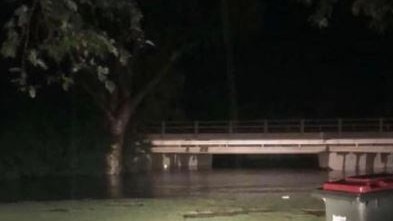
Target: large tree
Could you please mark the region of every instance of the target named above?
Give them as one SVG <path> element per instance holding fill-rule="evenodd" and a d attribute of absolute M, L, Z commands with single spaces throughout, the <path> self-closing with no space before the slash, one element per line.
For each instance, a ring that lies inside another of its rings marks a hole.
<path fill-rule="evenodd" d="M 156 45 L 150 40 L 146 39 L 142 22 L 143 18 L 140 6 L 136 0 L 40 0 L 18 1 L 10 1 L 9 6 L 14 6 L 14 13 L 5 26 L 6 36 L 1 49 L 2 56 L 12 60 L 15 65 L 9 69 L 16 76 L 13 81 L 21 91 L 28 93 L 31 97 L 35 97 L 40 88 L 47 84 L 59 83 L 66 92 L 73 85 L 83 88 L 91 97 L 104 114 L 111 140 L 111 144 L 105 158 L 106 166 L 106 174 L 118 174 L 122 172 L 122 157 L 124 138 L 127 128 L 137 108 L 145 98 L 159 83 L 170 70 L 172 65 L 179 56 L 180 50 L 175 50 L 170 46 L 159 53 L 155 52 Z"/>

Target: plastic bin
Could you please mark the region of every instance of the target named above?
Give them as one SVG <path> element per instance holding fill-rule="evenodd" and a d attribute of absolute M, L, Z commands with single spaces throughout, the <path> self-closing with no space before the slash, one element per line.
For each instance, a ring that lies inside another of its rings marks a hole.
<path fill-rule="evenodd" d="M 324 183 L 322 188 L 313 193 L 313 195 L 320 198 L 324 201 L 326 209 L 326 221 L 393 221 L 393 174 L 380 174 L 378 175 L 367 175 L 350 177 L 337 181 Z"/>

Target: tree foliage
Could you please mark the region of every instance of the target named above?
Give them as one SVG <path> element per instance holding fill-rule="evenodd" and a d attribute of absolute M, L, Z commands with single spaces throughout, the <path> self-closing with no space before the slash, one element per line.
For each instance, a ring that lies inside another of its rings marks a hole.
<path fill-rule="evenodd" d="M 13 16 L 5 25 L 7 36 L 2 45 L 1 52 L 4 57 L 18 59 L 18 64 L 9 70 L 18 74 L 14 81 L 23 91 L 28 91 L 33 98 L 36 89 L 44 83 L 49 84 L 56 82 L 60 82 L 64 90 L 68 89 L 79 75 L 90 75 L 99 81 L 111 94 L 119 85 L 119 73 L 111 73 L 115 64 L 126 67 L 145 46 L 155 46 L 151 41 L 145 39 L 141 22 L 143 17 L 136 2 L 127 0 L 110 1 L 102 0 L 33 0 L 17 6 Z"/>
<path fill-rule="evenodd" d="M 356 16 L 368 18 L 370 26 L 375 29 L 382 32 L 393 26 L 393 1 L 387 0 L 351 0 L 350 3 L 352 14 Z M 332 16 L 335 4 L 336 4 L 345 0 L 298 0 L 310 6 L 315 7 L 315 13 L 309 19 L 316 25 L 322 28 L 327 27 Z"/>

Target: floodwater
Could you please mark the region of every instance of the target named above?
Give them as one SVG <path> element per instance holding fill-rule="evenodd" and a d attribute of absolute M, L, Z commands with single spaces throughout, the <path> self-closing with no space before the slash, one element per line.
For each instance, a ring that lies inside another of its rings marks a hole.
<path fill-rule="evenodd" d="M 276 170 L 270 169 L 250 170 L 238 169 L 227 169 L 225 170 L 193 171 L 169 171 L 135 175 L 125 177 L 108 179 L 97 177 L 82 177 L 62 178 L 56 177 L 25 180 L 0 181 L 0 220 L 10 221 L 81 220 L 107 221 L 158 220 L 168 221 L 185 220 L 260 220 L 280 220 L 325 221 L 323 202 L 319 199 L 312 197 L 311 193 L 330 177 L 328 172 L 316 170 L 292 170 L 284 169 Z"/>

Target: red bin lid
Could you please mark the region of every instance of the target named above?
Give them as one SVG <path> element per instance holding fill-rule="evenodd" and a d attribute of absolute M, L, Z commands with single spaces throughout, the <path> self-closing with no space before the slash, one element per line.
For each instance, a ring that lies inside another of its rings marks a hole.
<path fill-rule="evenodd" d="M 393 190 L 393 174 L 376 174 L 372 175 L 368 175 L 356 176 L 348 177 L 342 180 L 331 182 L 326 182 L 323 186 L 323 190 L 332 191 L 337 191 L 351 193 L 366 193 L 387 190 Z"/>

